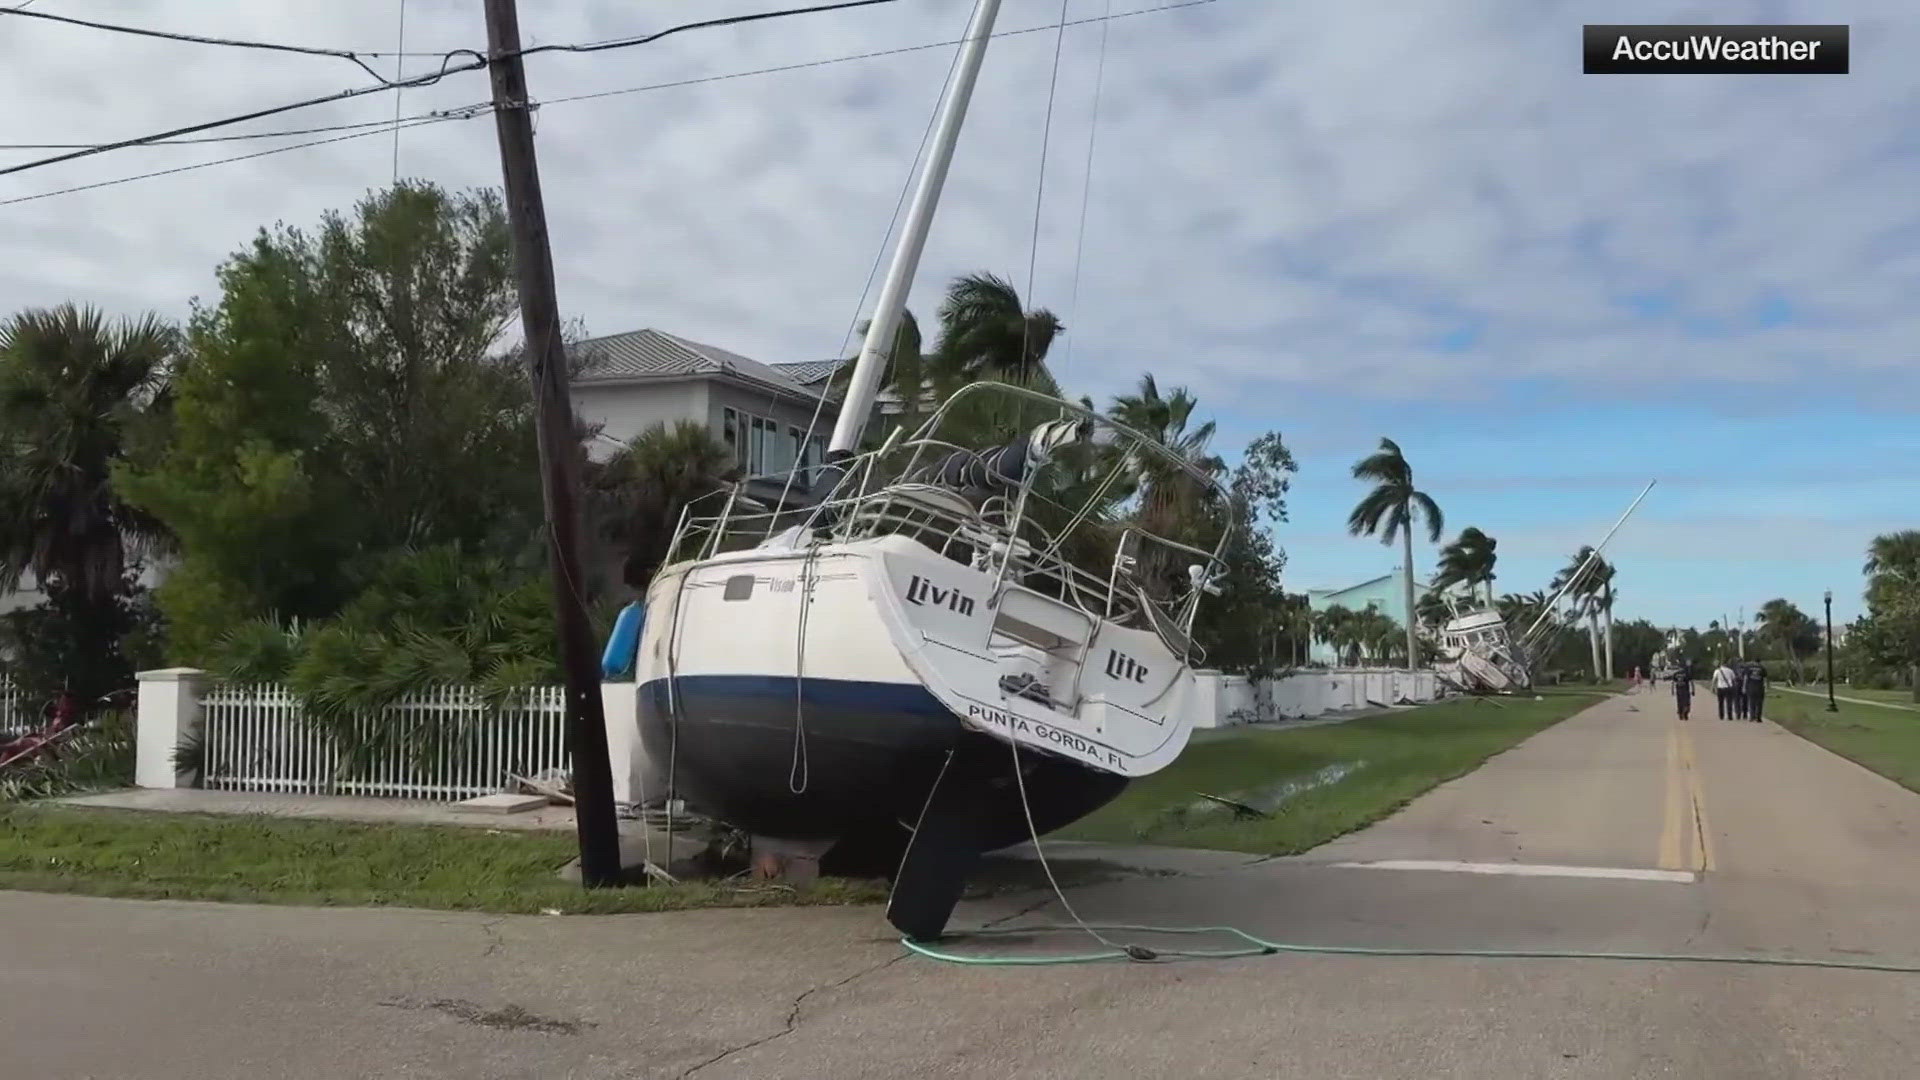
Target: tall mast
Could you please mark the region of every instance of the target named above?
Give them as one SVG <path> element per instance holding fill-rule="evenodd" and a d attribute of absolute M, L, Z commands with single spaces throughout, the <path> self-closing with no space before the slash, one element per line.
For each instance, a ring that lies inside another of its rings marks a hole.
<path fill-rule="evenodd" d="M 830 458 L 845 457 L 858 445 L 885 370 L 941 192 L 999 8 L 1001 0 L 978 0 L 964 38 L 954 75 L 942 101 L 932 145 L 917 180 L 903 230 L 885 278 L 827 449 Z"/>
<path fill-rule="evenodd" d="M 1599 543 L 1547 603 L 1538 618 L 1522 637 L 1523 645 L 1532 640 L 1535 633 L 1550 615 L 1561 596 L 1581 580 L 1613 536 L 1656 484 L 1656 480 L 1649 483 L 1608 531 Z"/>

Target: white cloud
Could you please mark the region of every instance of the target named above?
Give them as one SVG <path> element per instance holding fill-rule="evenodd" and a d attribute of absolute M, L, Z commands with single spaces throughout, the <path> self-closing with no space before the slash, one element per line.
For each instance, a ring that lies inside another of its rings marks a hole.
<path fill-rule="evenodd" d="M 1459 392 L 1477 380 L 1543 376 L 1577 388 L 1651 379 L 1746 383 L 1773 394 L 1829 383 L 1911 387 L 1920 328 L 1915 102 L 1915 26 L 1895 0 L 1852 3 L 1375 3 L 1225 1 L 1112 22 L 1079 306 L 1069 307 L 1098 25 L 1071 28 L 1064 44 L 1033 300 L 1065 315 L 1075 340 L 1070 378 L 1104 394 L 1149 367 L 1223 401 L 1285 400 L 1297 387 L 1336 386 L 1400 398 Z M 539 142 L 563 307 L 600 333 L 653 324 L 770 360 L 816 357 L 840 346 L 952 52 L 930 51 L 543 108 Z M 392 143 L 386 135 L 0 209 L 10 248 L 0 287 L 8 305 L 77 300 L 182 313 L 187 296 L 211 292 L 216 261 L 275 218 L 303 224 L 390 179 Z M 9 18 L 0 21 L 0 100 L 27 103 L 0 123 L 0 142 L 108 139 L 354 85 L 358 74 L 345 62 L 201 48 Z M 950 274 L 988 268 L 1025 283 L 1053 34 L 1008 37 L 994 43 L 913 303 L 927 312 Z M 530 79 L 541 100 L 952 39 L 967 19 L 966 0 L 903 0 L 902 4 L 677 37 L 640 50 L 537 58 Z M 1577 69 L 1582 21 L 1852 22 L 1854 75 L 1584 77 Z M 367 49 L 392 48 L 393 0 L 207 4 L 202 0 L 104 0 L 67 11 L 142 25 Z M 553 0 L 522 11 L 529 41 L 587 40 L 776 5 L 770 0 L 715 0 L 692 7 Z M 498 182 L 492 127 L 485 118 L 404 132 L 401 169 L 458 187 Z M 261 145 L 130 150 L 0 179 L 0 199 L 260 149 Z M 409 49 L 482 45 L 477 1 L 409 0 Z M 257 122 L 257 130 L 391 117 L 388 95 Z M 485 76 L 473 73 L 404 96 L 407 114 L 485 99 Z M 1622 298 L 1668 294 L 1681 318 L 1727 320 L 1726 332 L 1704 337 L 1675 320 L 1636 319 Z M 1053 0 L 1010 0 L 1002 28 L 1034 27 L 1057 16 Z M 1761 330 L 1751 317 L 1768 296 L 1784 296 L 1808 322 Z M 1440 338 L 1473 326 L 1482 336 L 1463 354 L 1440 351 Z M 1104 4 L 1075 0 L 1072 17 L 1096 16 Z"/>

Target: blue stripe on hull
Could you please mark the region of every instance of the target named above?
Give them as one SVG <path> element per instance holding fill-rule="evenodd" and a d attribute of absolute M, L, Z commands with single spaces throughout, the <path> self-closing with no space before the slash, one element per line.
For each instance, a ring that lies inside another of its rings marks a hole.
<path fill-rule="evenodd" d="M 954 715 L 929 691 L 919 684 L 817 678 L 805 677 L 801 700 L 809 707 L 852 710 L 867 713 L 896 713 L 933 717 L 949 717 Z M 684 699 L 719 697 L 742 699 L 778 699 L 791 707 L 796 697 L 795 677 L 783 676 L 702 674 L 653 679 L 640 687 L 644 699 L 659 695 L 664 702 L 670 684 L 673 693 Z"/>

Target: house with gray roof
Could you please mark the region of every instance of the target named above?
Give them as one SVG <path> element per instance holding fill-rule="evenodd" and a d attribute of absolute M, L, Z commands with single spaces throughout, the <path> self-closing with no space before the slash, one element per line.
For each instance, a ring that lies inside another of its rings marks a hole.
<path fill-rule="evenodd" d="M 794 469 L 815 469 L 823 462 L 826 443 L 837 416 L 831 376 L 844 361 L 832 360 L 767 364 L 718 347 L 650 328 L 581 341 L 571 349 L 576 365 L 571 392 L 576 413 L 601 430 L 590 452 L 600 460 L 653 425 L 686 420 L 701 422 L 735 453 L 736 460 L 749 475 L 782 475 Z M 750 482 L 747 494 L 772 502 L 780 498 L 783 482 Z"/>

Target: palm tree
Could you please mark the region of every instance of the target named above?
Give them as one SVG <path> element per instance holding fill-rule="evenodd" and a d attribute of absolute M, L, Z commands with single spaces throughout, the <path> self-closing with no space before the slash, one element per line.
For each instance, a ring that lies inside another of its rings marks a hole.
<path fill-rule="evenodd" d="M 1804 670 L 1801 658 L 1803 653 L 1818 650 L 1821 640 L 1821 628 L 1817 622 L 1791 602 L 1783 598 L 1775 598 L 1762 605 L 1754 618 L 1759 627 L 1757 636 L 1778 644 L 1788 660 L 1796 683 L 1804 678 Z"/>
<path fill-rule="evenodd" d="M 1617 597 L 1612 584 L 1617 569 L 1600 557 L 1596 557 L 1594 568 L 1589 572 L 1594 581 L 1591 590 L 1595 607 L 1603 623 L 1605 671 L 1605 678 L 1610 679 L 1617 675 L 1614 662 L 1613 608 Z"/>
<path fill-rule="evenodd" d="M 1396 620 L 1375 608 L 1370 607 L 1356 614 L 1354 632 L 1356 638 L 1363 648 L 1366 657 L 1379 664 L 1390 663 L 1397 650 L 1397 641 L 1401 636 L 1401 626 Z"/>
<path fill-rule="evenodd" d="M 1497 542 L 1476 527 L 1468 527 L 1461 532 L 1456 540 L 1441 549 L 1438 570 L 1433 583 L 1436 588 L 1446 588 L 1456 584 L 1464 584 L 1477 601 L 1477 586 L 1485 585 L 1487 605 L 1495 605 L 1493 589 Z"/>
<path fill-rule="evenodd" d="M 1440 629 L 1451 617 L 1452 613 L 1440 587 L 1435 587 L 1422 594 L 1416 605 L 1416 613 L 1420 627 L 1431 632 Z"/>
<path fill-rule="evenodd" d="M 1496 604 L 1496 609 L 1506 623 L 1524 633 L 1546 608 L 1547 594 L 1544 590 L 1536 590 L 1530 593 L 1510 593 L 1501 595 Z"/>
<path fill-rule="evenodd" d="M 1442 512 L 1431 497 L 1415 488 L 1411 466 L 1396 443 L 1382 437 L 1379 450 L 1352 466 L 1353 478 L 1376 483 L 1350 514 L 1348 526 L 1352 535 L 1381 535 L 1383 544 L 1391 545 L 1397 535 L 1403 543 L 1407 650 L 1408 669 L 1416 668 L 1418 652 L 1412 614 L 1415 608 L 1412 545 L 1412 530 L 1416 517 L 1425 519 L 1430 542 L 1437 542 L 1444 527 Z"/>
<path fill-rule="evenodd" d="M 1142 375 L 1135 393 L 1116 397 L 1107 411 L 1114 419 L 1161 444 L 1177 458 L 1206 475 L 1216 477 L 1227 470 L 1224 460 L 1208 450 L 1217 426 L 1210 420 L 1189 428 L 1198 401 L 1182 386 L 1163 396 L 1152 373 Z M 1123 463 L 1140 495 L 1136 519 L 1145 531 L 1171 538 L 1190 536 L 1210 508 L 1211 489 L 1168 461 L 1142 455 Z M 1176 570 L 1174 552 L 1157 546 L 1143 553 L 1143 575 L 1151 580 Z"/>
<path fill-rule="evenodd" d="M 1334 648 L 1336 656 L 1336 667 L 1350 664 L 1352 651 L 1357 647 L 1356 625 L 1357 613 L 1340 605 L 1333 605 L 1316 613 L 1314 617 L 1315 631 L 1318 638 Z"/>
<path fill-rule="evenodd" d="M 28 570 L 43 583 L 53 581 L 97 600 L 119 590 L 128 564 L 164 538 L 159 523 L 113 495 L 110 468 L 122 457 L 139 423 L 165 407 L 161 392 L 179 341 L 177 333 L 154 316 L 108 326 L 99 311 L 66 305 L 52 310 L 26 310 L 0 329 L 0 427 L 8 438 L 0 447 L 0 490 L 7 510 L 0 521 L 0 587 L 15 588 Z"/>
<path fill-rule="evenodd" d="M 1283 594 L 1282 605 L 1276 616 L 1276 627 L 1280 636 L 1286 640 L 1288 661 L 1285 667 L 1290 668 L 1298 667 L 1305 662 L 1308 644 L 1313 634 L 1313 613 L 1307 605 L 1307 597 L 1303 594 Z"/>
<path fill-rule="evenodd" d="M 987 272 L 964 275 L 951 282 L 938 312 L 941 335 L 931 358 L 934 374 L 955 381 L 991 380 L 1031 386 L 1037 377 L 1052 382 L 1044 367 L 1044 358 L 1065 326 L 1047 309 L 1026 310 L 1015 288 L 1007 281 Z"/>
<path fill-rule="evenodd" d="M 1594 549 L 1590 546 L 1583 546 L 1573 557 L 1569 564 L 1556 574 L 1550 586 L 1555 592 L 1566 586 L 1565 598 L 1571 615 L 1576 622 L 1584 617 L 1588 625 L 1593 670 L 1596 681 L 1602 679 L 1602 660 L 1599 629 L 1598 581 L 1594 572 L 1600 561 L 1594 557 L 1592 565 L 1586 565 Z"/>
<path fill-rule="evenodd" d="M 644 592 L 658 567 L 670 556 L 669 547 L 683 510 L 692 504 L 695 513 L 720 511 L 716 497 L 740 477 L 741 469 L 734 454 L 697 421 L 681 420 L 670 426 L 658 423 L 639 434 L 605 463 L 594 468 L 588 485 L 600 542 L 612 545 L 620 561 L 620 578 L 631 588 Z"/>
<path fill-rule="evenodd" d="M 1870 545 L 1868 557 L 1861 572 L 1871 578 L 1883 577 L 1920 585 L 1920 530 L 1905 530 L 1876 536 Z"/>
<path fill-rule="evenodd" d="M 168 541 L 159 521 L 122 500 L 114 489 L 113 472 L 145 428 L 165 418 L 168 400 L 165 388 L 179 344 L 178 332 L 154 316 L 108 324 L 99 311 L 68 306 L 24 311 L 0 328 L 0 592 L 17 588 L 27 573 L 67 612 L 74 655 L 64 660 L 75 673 L 75 691 L 96 695 L 116 687 L 91 688 L 78 682 L 123 678 L 113 667 L 121 654 L 117 619 L 134 570 Z"/>

